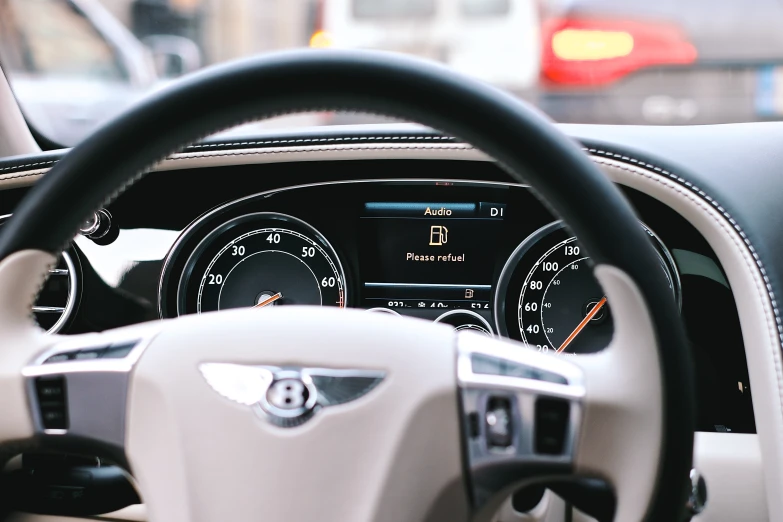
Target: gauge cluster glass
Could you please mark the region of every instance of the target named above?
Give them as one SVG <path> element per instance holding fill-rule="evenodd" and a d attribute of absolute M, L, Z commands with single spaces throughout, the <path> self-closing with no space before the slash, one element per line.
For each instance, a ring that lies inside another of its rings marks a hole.
<path fill-rule="evenodd" d="M 252 213 L 235 218 L 218 226 L 202 240 L 186 261 L 180 280 L 177 293 L 177 310 L 179 314 L 202 313 L 237 308 L 258 308 L 288 305 L 307 305 L 345 307 L 346 301 L 346 281 L 342 266 L 333 248 L 317 230 L 303 221 L 288 215 L 273 213 Z"/>
<path fill-rule="evenodd" d="M 558 222 L 541 228 L 520 244 L 508 260 L 499 279 L 494 306 L 495 317 L 498 329 L 502 334 L 533 346 L 541 352 L 570 355 L 592 353 L 602 350 L 610 343 L 614 331 L 611 306 L 598 282 L 593 275 L 591 259 L 562 223 Z M 659 256 L 661 269 L 664 273 L 673 297 L 679 303 L 680 285 L 673 259 L 656 235 L 647 226 L 641 225 L 650 237 Z"/>
<path fill-rule="evenodd" d="M 328 184 L 254 195 L 225 203 L 192 222 L 181 235 L 168 257 L 161 281 L 160 306 L 162 317 L 220 311 L 235 308 L 268 308 L 293 305 L 357 307 L 447 324 L 456 329 L 515 339 L 546 353 L 569 355 L 594 353 L 608 347 L 614 332 L 612 304 L 593 275 L 592 260 L 567 227 L 544 212 L 531 212 L 540 204 L 525 187 L 480 185 L 472 182 L 442 184 L 436 182 L 413 184 L 390 181 L 367 184 Z M 641 223 L 656 250 L 674 300 L 680 301 L 680 283 L 674 259 L 655 233 Z M 329 211 L 328 219 L 316 206 L 302 205 L 303 201 L 339 201 L 345 202 Z M 339 248 L 335 250 L 324 234 L 308 223 L 317 223 Z M 348 303 L 348 286 L 357 290 Z"/>

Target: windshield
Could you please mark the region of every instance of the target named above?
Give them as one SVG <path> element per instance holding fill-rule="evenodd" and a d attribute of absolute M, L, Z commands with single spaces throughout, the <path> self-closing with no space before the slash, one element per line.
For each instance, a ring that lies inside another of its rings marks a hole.
<path fill-rule="evenodd" d="M 783 104 L 783 0 L 423 0 L 0 0 L 0 61 L 31 125 L 49 140 L 62 145 L 73 145 L 102 123 L 150 93 L 195 70 L 227 60 L 289 48 L 379 49 L 410 54 L 444 63 L 455 70 L 500 87 L 533 104 L 558 122 L 579 123 L 668 125 L 725 123 L 782 119 Z M 288 126 L 365 123 L 379 120 L 354 114 L 318 113 L 273 120 L 261 126 Z M 240 128 L 237 133 L 253 132 L 257 125 Z"/>

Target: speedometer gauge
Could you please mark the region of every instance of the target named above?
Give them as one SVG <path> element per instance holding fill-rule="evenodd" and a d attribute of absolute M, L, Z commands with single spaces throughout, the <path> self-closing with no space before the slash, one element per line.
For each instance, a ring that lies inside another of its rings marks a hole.
<path fill-rule="evenodd" d="M 512 255 L 503 270 L 498 286 L 495 305 L 495 318 L 500 332 L 533 346 L 542 352 L 569 354 L 591 353 L 601 350 L 609 344 L 613 334 L 611 305 L 593 274 L 590 260 L 575 238 L 568 233 L 560 222 L 542 228 L 521 244 Z M 679 301 L 679 281 L 673 259 L 654 233 L 642 225 L 650 237 L 659 255 L 661 268 L 674 298 Z"/>
<path fill-rule="evenodd" d="M 576 242 L 576 238 L 571 237 L 557 243 L 542 256 L 528 273 L 519 296 L 517 306 L 517 325 L 522 340 L 544 351 L 555 350 L 559 352 L 576 353 L 591 351 L 593 347 L 608 345 L 613 332 L 609 309 L 598 282 L 594 279 L 587 257 Z M 589 335 L 579 335 L 583 329 L 589 326 Z"/>
<path fill-rule="evenodd" d="M 205 237 L 186 262 L 179 285 L 177 299 L 178 313 L 200 313 L 237 308 L 261 308 L 286 305 L 311 305 L 344 307 L 346 298 L 345 275 L 334 250 L 318 231 L 303 221 L 287 215 L 272 213 L 257 213 L 242 216 L 224 223 Z"/>

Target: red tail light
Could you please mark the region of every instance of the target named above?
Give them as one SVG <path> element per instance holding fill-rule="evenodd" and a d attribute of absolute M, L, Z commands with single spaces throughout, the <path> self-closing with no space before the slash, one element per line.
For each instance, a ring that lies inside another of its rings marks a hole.
<path fill-rule="evenodd" d="M 325 0 L 315 0 L 313 22 L 314 26 L 313 28 L 313 32 L 323 31 L 324 29 Z"/>
<path fill-rule="evenodd" d="M 658 22 L 644 22 L 629 20 L 597 19 L 553 19 L 544 23 L 542 30 L 542 75 L 547 81 L 565 85 L 595 86 L 608 84 L 634 71 L 647 67 L 658 65 L 690 64 L 696 60 L 697 51 L 680 28 L 673 24 Z"/>

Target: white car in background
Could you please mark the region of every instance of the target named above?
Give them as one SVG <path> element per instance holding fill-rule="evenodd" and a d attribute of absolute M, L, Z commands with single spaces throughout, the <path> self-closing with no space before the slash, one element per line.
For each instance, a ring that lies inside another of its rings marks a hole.
<path fill-rule="evenodd" d="M 458 71 L 524 96 L 537 85 L 540 67 L 540 36 L 538 11 L 535 0 L 319 0 L 316 5 L 315 29 L 310 42 L 312 47 L 327 47 L 357 49 L 375 49 L 402 52 L 439 61 Z"/>

